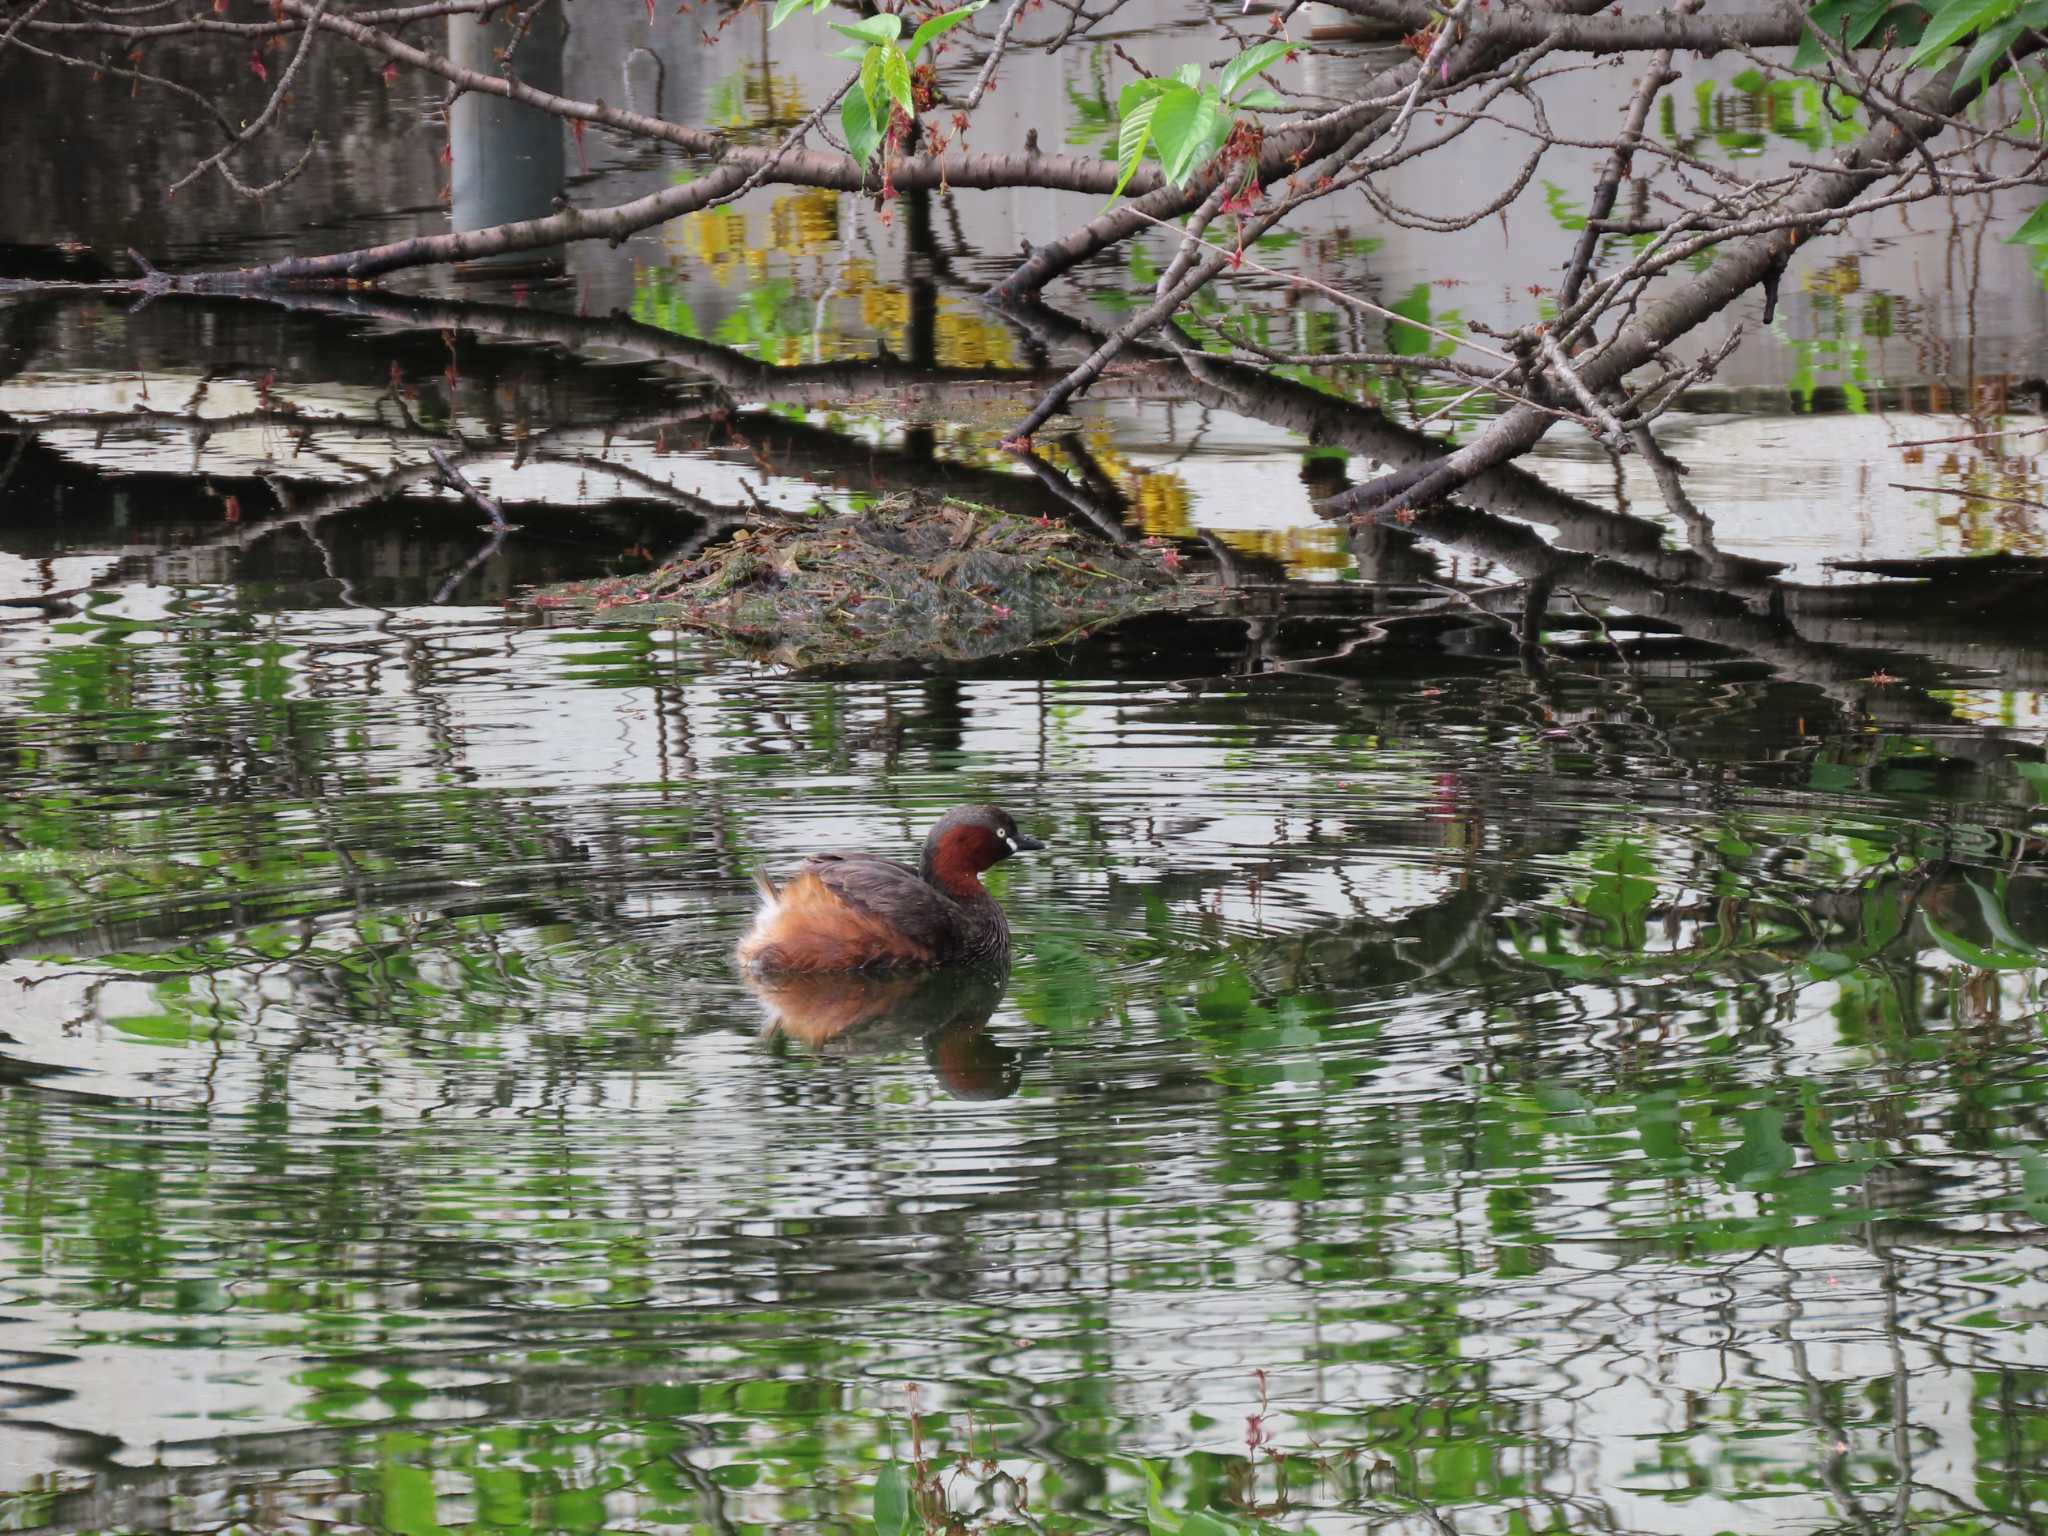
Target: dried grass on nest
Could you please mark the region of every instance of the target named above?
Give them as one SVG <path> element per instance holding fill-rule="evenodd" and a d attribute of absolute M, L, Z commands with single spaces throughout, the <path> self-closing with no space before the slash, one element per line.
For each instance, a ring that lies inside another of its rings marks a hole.
<path fill-rule="evenodd" d="M 813 667 L 986 658 L 1055 643 L 1099 625 L 1140 614 L 1187 609 L 1216 600 L 1218 589 L 1181 576 L 1172 553 L 1153 546 L 1116 546 L 1063 525 L 1022 518 L 964 503 L 899 495 L 860 512 L 744 529 L 701 555 L 638 575 L 545 588 L 530 598 L 535 607 L 709 631 L 786 666 Z"/>

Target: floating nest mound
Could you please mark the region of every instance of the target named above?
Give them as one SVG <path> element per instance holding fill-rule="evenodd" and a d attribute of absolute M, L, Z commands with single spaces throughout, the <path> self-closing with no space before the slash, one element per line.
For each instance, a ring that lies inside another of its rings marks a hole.
<path fill-rule="evenodd" d="M 761 659 L 803 669 L 975 660 L 1051 645 L 1096 627 L 1143 614 L 1184 610 L 1217 600 L 1222 591 L 1181 571 L 1176 553 L 1158 545 L 1118 546 L 1052 522 L 1022 518 L 967 503 L 900 495 L 853 514 L 831 514 L 743 529 L 699 555 L 632 576 L 546 587 L 527 599 L 535 608 L 711 632 Z"/>

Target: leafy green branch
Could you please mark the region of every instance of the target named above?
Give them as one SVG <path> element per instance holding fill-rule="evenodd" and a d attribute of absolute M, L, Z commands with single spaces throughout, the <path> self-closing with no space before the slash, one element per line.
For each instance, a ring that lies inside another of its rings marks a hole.
<path fill-rule="evenodd" d="M 1933 6 L 1906 0 L 1821 0 L 1809 14 L 1811 29 L 1794 54 L 1795 68 L 1814 69 L 1824 61 L 1826 51 L 1815 31 L 1835 41 L 1846 50 L 1894 44 L 1913 47 L 1906 63 L 1914 69 L 1947 65 L 1967 44 L 1957 76 L 1959 83 L 1982 85 L 2013 45 L 2028 31 L 2048 29 L 2048 0 L 1946 0 Z"/>
<path fill-rule="evenodd" d="M 1271 109 L 1284 107 L 1286 102 L 1267 86 L 1245 91 L 1262 70 L 1292 53 L 1296 45 L 1284 38 L 1253 45 L 1224 67 L 1215 85 L 1202 85 L 1200 66 L 1187 62 L 1172 77 L 1148 77 L 1127 84 L 1119 95 L 1118 180 L 1111 199 L 1119 197 L 1149 150 L 1157 156 L 1167 180 L 1178 187 L 1222 149 L 1237 124 L 1236 108 Z"/>
<path fill-rule="evenodd" d="M 1971 44 L 1958 73 L 1960 83 L 1982 84 L 2024 32 L 2048 27 L 2048 0 L 1950 0 L 1933 11 L 1908 62 L 1914 66 L 1928 66 L 1945 59 L 1966 42 Z"/>
<path fill-rule="evenodd" d="M 1956 78 L 1959 85 L 1985 85 L 2026 34 L 2048 31 L 2048 0 L 1940 0 L 1932 5 L 1903 0 L 1822 0 L 1809 13 L 1810 30 L 1795 52 L 1794 67 L 1813 70 L 1825 61 L 1824 35 L 1845 50 L 1894 44 L 1912 47 L 1906 63 L 1913 68 L 1944 67 L 1960 55 Z M 2048 278 L 2048 204 L 2041 205 L 2008 238 L 2033 250 L 2035 269 Z"/>
<path fill-rule="evenodd" d="M 918 114 L 912 74 L 922 52 L 990 1 L 969 0 L 956 8 L 929 17 L 915 29 L 907 46 L 899 45 L 904 21 L 899 14 L 881 13 L 849 25 L 833 24 L 834 29 L 854 43 L 832 55 L 859 63 L 858 81 L 845 92 L 840 127 L 854 159 L 865 168 L 886 140 L 896 111 L 900 110 L 908 123 Z M 806 6 L 814 14 L 825 9 L 832 0 L 777 0 L 770 23 L 772 29 Z"/>

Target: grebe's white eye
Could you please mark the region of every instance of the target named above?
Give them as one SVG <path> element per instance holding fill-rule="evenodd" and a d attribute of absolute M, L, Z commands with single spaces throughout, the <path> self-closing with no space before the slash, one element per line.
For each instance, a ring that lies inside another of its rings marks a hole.
<path fill-rule="evenodd" d="M 1012 853 L 1019 851 L 1017 845 L 1008 831 L 999 831 L 998 835 L 1006 848 Z"/>

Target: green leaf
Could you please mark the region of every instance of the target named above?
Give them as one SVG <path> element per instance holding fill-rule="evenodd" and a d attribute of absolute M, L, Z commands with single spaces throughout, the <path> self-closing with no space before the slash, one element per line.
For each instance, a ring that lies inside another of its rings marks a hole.
<path fill-rule="evenodd" d="M 1193 88 L 1177 85 L 1159 98 L 1150 124 L 1153 141 L 1169 180 L 1178 181 L 1171 170 L 1176 158 L 1186 150 L 1202 94 Z"/>
<path fill-rule="evenodd" d="M 891 45 L 876 44 L 869 47 L 863 56 L 860 72 L 860 90 L 866 101 L 871 121 L 879 124 L 885 120 L 881 108 L 884 55 L 895 51 Z"/>
<path fill-rule="evenodd" d="M 402 1536 L 437 1536 L 443 1529 L 437 1518 L 437 1496 L 432 1473 L 425 1468 L 387 1462 L 380 1468 L 382 1485 L 381 1522 L 385 1528 Z"/>
<path fill-rule="evenodd" d="M 1935 12 L 1908 63 L 1914 66 L 1925 65 L 1958 40 L 2011 13 L 2016 7 L 2016 0 L 1950 0 Z"/>
<path fill-rule="evenodd" d="M 1231 1523 L 1206 1512 L 1195 1512 L 1186 1516 L 1180 1525 L 1180 1536 L 1241 1536 L 1239 1528 Z"/>
<path fill-rule="evenodd" d="M 2014 953 L 2032 953 L 2038 963 L 2048 959 L 2037 947 L 2015 929 L 2006 912 L 2003 891 L 2004 881 L 2000 880 L 2000 890 L 1996 893 L 1966 876 L 1965 881 L 1976 896 L 1980 912 L 1991 934 L 2000 946 Z"/>
<path fill-rule="evenodd" d="M 907 51 L 911 61 L 915 61 L 923 49 L 947 32 L 964 22 L 968 17 L 988 4 L 990 0 L 968 0 L 968 2 L 952 10 L 930 17 L 917 28 Z"/>
<path fill-rule="evenodd" d="M 2033 211 L 2014 233 L 2007 238 L 2010 243 L 2048 246 L 2048 203 L 2044 203 Z M 2043 788 L 2048 790 L 2048 775 L 2044 775 Z M 2037 765 L 2022 765 L 2022 772 L 2025 768 Z"/>
<path fill-rule="evenodd" d="M 1245 1014 L 1253 1002 L 1253 987 L 1243 970 L 1234 965 L 1196 997 L 1195 1010 L 1198 1016 L 1210 1020 L 1236 1018 Z"/>
<path fill-rule="evenodd" d="M 877 1478 L 874 1495 L 874 1523 L 880 1536 L 900 1536 L 908 1525 L 910 1512 L 909 1491 L 901 1467 L 893 1461 L 883 1467 Z"/>
<path fill-rule="evenodd" d="M 1119 93 L 1118 114 L 1120 119 L 1128 117 L 1142 101 L 1157 97 L 1178 88 L 1177 81 L 1153 78 L 1142 78 L 1125 85 Z"/>
<path fill-rule="evenodd" d="M 914 118 L 916 114 L 909 62 L 904 53 L 896 48 L 890 47 L 885 50 L 882 77 L 888 95 L 902 110 L 907 117 Z"/>
<path fill-rule="evenodd" d="M 1817 1085 L 1811 1082 L 1802 1082 L 1799 1089 L 1802 1136 L 1817 1162 L 1837 1162 L 1841 1160 L 1841 1153 L 1830 1128 L 1826 1106 Z"/>
<path fill-rule="evenodd" d="M 1904 930 L 1907 916 L 1898 890 L 1894 887 L 1887 887 L 1864 899 L 1861 916 L 1861 932 L 1862 952 L 1867 955 L 1877 954 L 1892 943 Z"/>
<path fill-rule="evenodd" d="M 1578 204 L 1569 198 L 1563 188 L 1546 180 L 1543 185 L 1548 213 L 1559 228 L 1567 232 L 1584 230 L 1587 220 L 1587 214 Z"/>
<path fill-rule="evenodd" d="M 1824 0 L 1809 13 L 1813 26 L 1840 45 L 1852 50 L 1866 46 L 1880 30 L 1897 33 L 1900 39 L 1910 44 L 1920 36 L 1925 10 L 1919 5 L 1899 4 L 1892 0 Z M 1795 68 L 1809 69 L 1818 67 L 1827 55 L 1810 31 L 1803 35 L 1794 57 Z"/>
<path fill-rule="evenodd" d="M 1861 47 L 1891 10 L 1890 0 L 1863 0 L 1849 8 L 1848 17 L 1849 23 L 1843 35 L 1849 48 Z"/>
<path fill-rule="evenodd" d="M 1182 185 L 1207 152 L 1213 153 L 1213 134 L 1225 115 L 1221 99 L 1213 88 L 1201 90 L 1179 90 L 1163 96 L 1153 118 L 1152 131 L 1167 179 L 1176 185 Z"/>
<path fill-rule="evenodd" d="M 2032 1149 L 2024 1149 L 2018 1154 L 2022 1173 L 2022 1199 L 2037 1220 L 2042 1220 L 2048 1211 L 2048 1155 Z"/>
<path fill-rule="evenodd" d="M 1851 793 L 1859 787 L 1862 778 L 1859 770 L 1850 765 L 1816 759 L 1809 766 L 1809 788 L 1821 793 L 1836 794 Z"/>
<path fill-rule="evenodd" d="M 1809 12 L 1808 17 L 1812 29 L 1817 29 L 1832 38 L 1841 36 L 1843 19 L 1857 9 L 1862 0 L 1823 0 Z M 1821 64 L 1827 55 L 1819 42 L 1809 30 L 1803 33 L 1794 55 L 1794 67 L 1811 70 Z"/>
<path fill-rule="evenodd" d="M 1147 1524 L 1153 1536 L 1180 1536 L 1182 1518 L 1164 1504 L 1162 1478 L 1156 1466 L 1149 1459 L 1137 1459 L 1136 1464 L 1147 1484 Z"/>
<path fill-rule="evenodd" d="M 871 44 L 893 44 L 900 35 L 902 24 L 901 17 L 885 13 L 863 19 L 855 24 L 833 24 L 834 30 L 856 41 Z"/>
<path fill-rule="evenodd" d="M 874 116 L 864 92 L 850 89 L 843 100 L 841 119 L 842 134 L 858 164 L 865 168 L 883 141 L 884 131 L 875 124 Z"/>
<path fill-rule="evenodd" d="M 1198 88 L 1200 76 L 1200 66 L 1193 62 L 1185 62 L 1177 68 L 1173 80 L 1191 89 Z"/>
<path fill-rule="evenodd" d="M 1956 77 L 1959 83 L 1982 83 L 2025 29 L 2018 17 L 2010 17 L 1985 30 L 1965 58 Z"/>
<path fill-rule="evenodd" d="M 1283 97 L 1269 87 L 1259 86 L 1238 98 L 1236 105 L 1247 109 L 1262 110 L 1285 110 L 1290 105 Z"/>
<path fill-rule="evenodd" d="M 807 3 L 807 0 L 776 0 L 770 23 L 771 30 L 779 25 L 798 9 Z"/>
<path fill-rule="evenodd" d="M 1926 930 L 1940 948 L 1955 958 L 1980 969 L 1995 970 L 2012 970 L 2035 968 L 2041 963 L 2038 955 L 1980 946 L 1944 928 L 1923 910 L 1921 917 Z"/>
<path fill-rule="evenodd" d="M 222 1027 L 204 1019 L 181 1013 L 117 1016 L 109 1020 L 113 1028 L 137 1039 L 166 1044 L 188 1044 L 204 1038 L 216 1038 L 224 1032 Z"/>
<path fill-rule="evenodd" d="M 1909 45 L 1916 44 L 1921 38 L 1927 18 L 1927 9 L 1918 3 L 1886 4 L 1875 0 L 1867 9 L 1871 15 L 1850 30 L 1851 46 L 1860 47 L 1876 41 L 1888 41 L 1895 33 L 1897 41 Z"/>
<path fill-rule="evenodd" d="M 1153 120 L 1161 99 L 1155 95 L 1137 103 L 1134 109 L 1124 112 L 1119 130 L 1117 165 L 1119 174 L 1117 183 L 1111 194 L 1112 203 L 1122 193 L 1141 161 L 1151 138 Z"/>
<path fill-rule="evenodd" d="M 1223 148 L 1235 127 L 1236 113 L 1223 104 L 1220 97 L 1211 92 L 1207 94 L 1216 102 L 1216 114 L 1209 126 L 1203 143 L 1190 163 L 1191 172 L 1207 165 Z M 1271 244 L 1273 249 L 1283 248 L 1277 242 L 1284 240 L 1284 236 L 1270 235 L 1262 239 L 1262 244 Z"/>
<path fill-rule="evenodd" d="M 1609 946 L 1642 949 L 1647 941 L 1644 917 L 1658 890 L 1655 865 L 1635 843 L 1626 839 L 1594 859 L 1596 877 L 1582 899 L 1585 911 L 1607 923 L 1605 941 Z"/>
<path fill-rule="evenodd" d="M 1295 44 L 1285 39 L 1277 39 L 1258 44 L 1244 52 L 1225 66 L 1220 76 L 1217 89 L 1225 100 L 1233 98 L 1238 88 L 1249 81 L 1275 61 L 1289 55 Z"/>
<path fill-rule="evenodd" d="M 1583 1113 L 1596 1107 L 1595 1101 L 1564 1083 L 1553 1081 L 1540 1081 L 1531 1085 L 1531 1095 L 1545 1112 L 1560 1114 Z"/>

